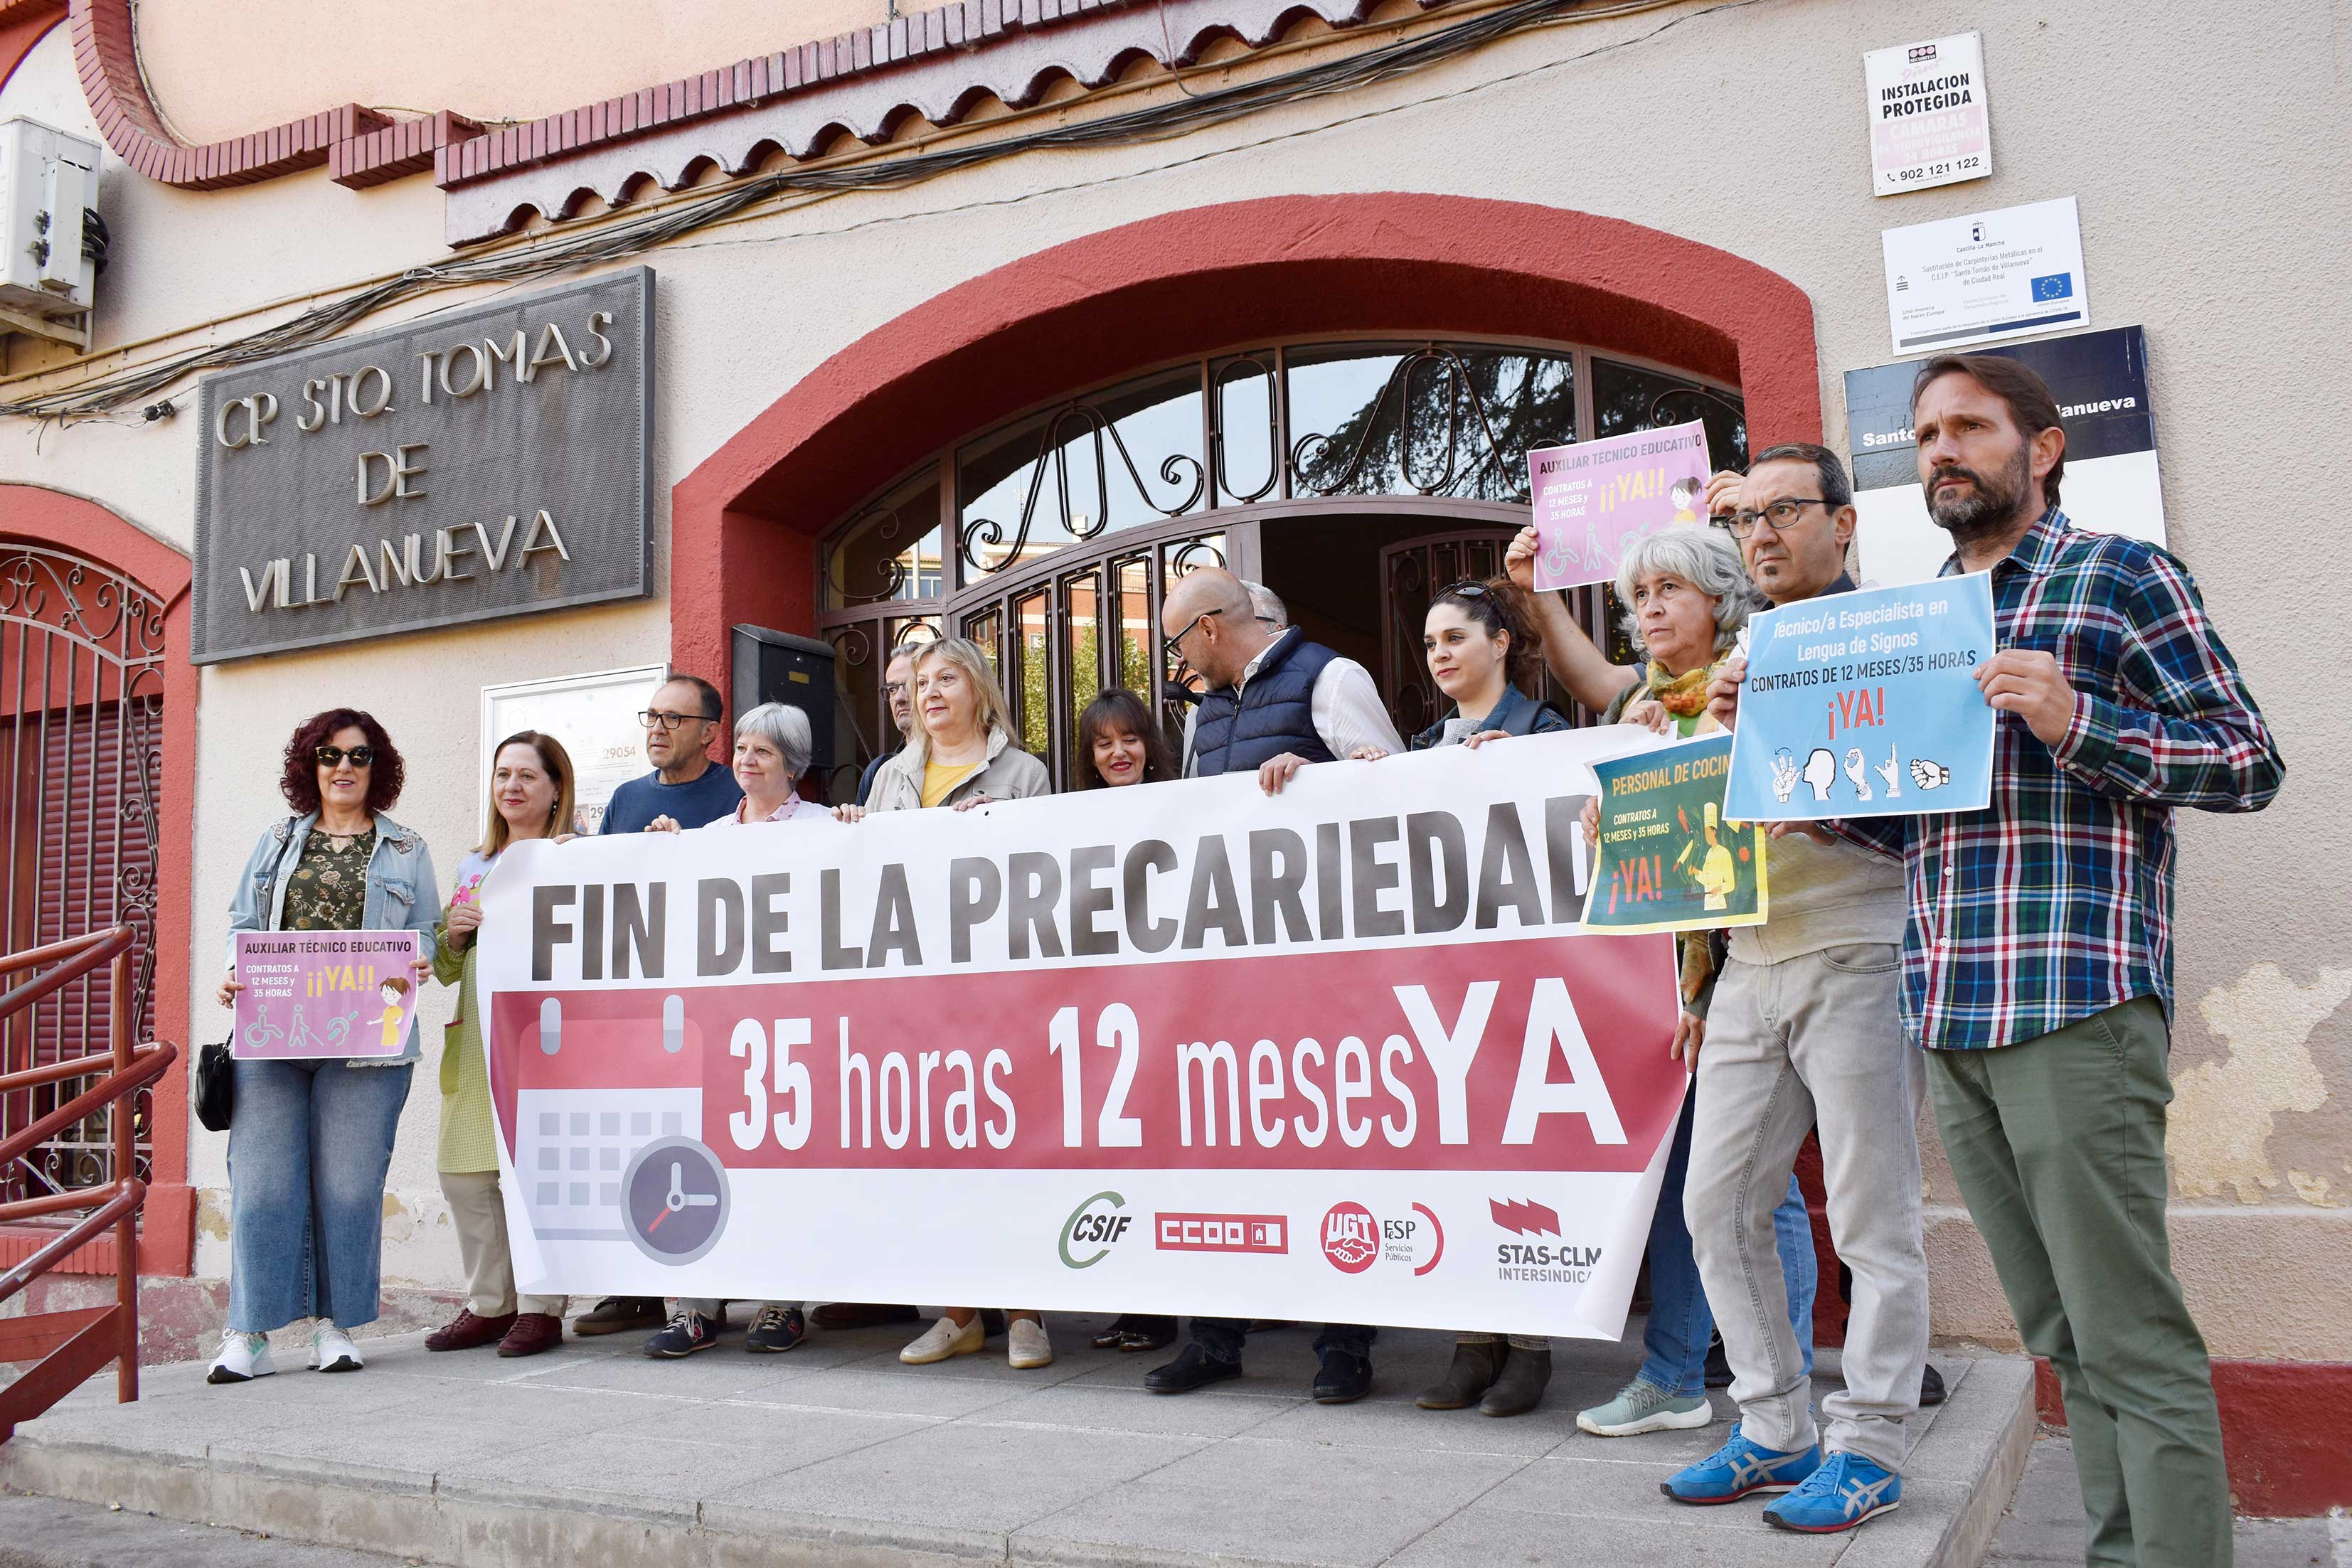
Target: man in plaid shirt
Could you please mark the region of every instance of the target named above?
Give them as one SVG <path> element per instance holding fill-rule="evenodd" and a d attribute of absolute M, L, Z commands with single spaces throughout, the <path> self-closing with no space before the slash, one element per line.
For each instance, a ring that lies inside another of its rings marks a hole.
<path fill-rule="evenodd" d="M 2259 810 L 2278 790 L 2284 764 L 2187 572 L 2166 551 L 2126 538 L 2075 530 L 2057 506 L 2065 443 L 2053 398 L 2035 373 L 2008 358 L 1952 356 L 1924 365 L 1912 395 L 1918 464 L 1930 514 L 1957 547 L 1942 574 L 1990 570 L 1999 648 L 1976 672 L 1997 722 L 1991 803 L 1985 811 L 1834 822 L 1832 832 L 1905 862 L 1909 904 L 1901 1008 L 1906 1030 L 1927 1052 L 1930 1088 L 1948 1157 L 2029 1348 L 2053 1363 L 2064 1397 L 2087 1516 L 2090 1563 L 2227 1565 L 2232 1553 L 2230 1501 L 2207 1353 L 2169 1264 L 2166 1216 L 2174 808 Z M 1727 707 L 1738 676 L 1717 684 Z"/>

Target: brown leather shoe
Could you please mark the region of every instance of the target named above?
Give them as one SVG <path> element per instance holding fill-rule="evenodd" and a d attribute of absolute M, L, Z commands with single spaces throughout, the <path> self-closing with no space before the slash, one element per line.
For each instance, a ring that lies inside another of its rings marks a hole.
<path fill-rule="evenodd" d="M 829 1302 L 815 1308 L 809 1315 L 810 1321 L 817 1327 L 828 1330 L 847 1330 L 920 1321 L 920 1313 L 916 1306 L 842 1302 Z"/>
<path fill-rule="evenodd" d="M 556 1347 L 563 1339 L 563 1321 L 559 1315 L 547 1313 L 522 1313 L 513 1319 L 511 1326 L 499 1342 L 498 1354 L 503 1358 L 532 1355 Z"/>
<path fill-rule="evenodd" d="M 462 1310 L 457 1318 L 429 1335 L 425 1343 L 426 1350 L 436 1352 L 469 1349 L 501 1341 L 518 1321 L 513 1313 L 489 1319 L 479 1316 L 467 1308 Z"/>

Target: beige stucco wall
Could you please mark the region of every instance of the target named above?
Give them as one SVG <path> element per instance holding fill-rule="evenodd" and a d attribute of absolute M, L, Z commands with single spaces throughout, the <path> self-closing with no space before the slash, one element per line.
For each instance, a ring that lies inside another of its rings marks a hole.
<path fill-rule="evenodd" d="M 888 0 L 791 0 L 785 4 L 744 5 L 740 0 L 677 0 L 658 6 L 630 0 L 415 0 L 401 5 L 331 5 L 314 0 L 149 0 L 139 18 L 140 61 L 156 102 L 184 141 L 226 139 L 349 102 L 398 111 L 453 110 L 482 121 L 533 119 L 888 18 Z"/>
<path fill-rule="evenodd" d="M 656 493 L 664 498 L 685 473 L 832 352 L 953 284 L 1061 241 L 1171 210 L 1263 194 L 1406 189 L 1555 204 L 1643 223 L 1742 255 L 1792 279 L 1814 300 L 1828 440 L 1843 446 L 1843 371 L 1889 358 L 1878 230 L 2063 194 L 2079 197 L 2095 324 L 2147 326 L 2170 534 L 2284 740 L 2290 779 L 2279 803 L 2253 819 L 2183 816 L 2179 873 L 2174 1251 L 2217 1354 L 2352 1359 L 2352 1321 L 2335 1304 L 2352 1272 L 2352 961 L 2341 956 L 2352 907 L 2332 858 L 2348 726 L 2324 677 L 2342 618 L 2326 564 L 2337 527 L 2327 475 L 2349 386 L 2340 353 L 2352 317 L 2326 281 L 2351 243 L 2343 28 L 2326 0 L 2275 4 L 2261 29 L 2196 0 L 2120 9 L 1985 0 L 1967 15 L 1881 0 L 1806 0 L 1691 18 L 1654 41 L 1578 63 L 1555 63 L 1658 26 L 1660 15 L 1541 32 L 1377 90 L 1280 110 L 1168 145 L 1021 159 L 899 193 L 845 197 L 648 257 L 660 277 Z M 428 834 L 446 869 L 472 836 L 479 684 L 663 658 L 667 607 L 660 601 L 212 668 L 204 676 L 194 894 L 199 976 L 215 961 L 231 879 L 273 810 L 269 756 L 294 718 L 331 701 L 362 701 L 422 759 L 399 815 Z M 312 175 L 207 197 L 157 192 L 115 168 L 107 199 L 121 262 L 104 280 L 104 315 L 152 330 L 438 256 L 437 194 L 424 179 L 352 193 Z M 1984 31 L 1999 173 L 1987 182 L 1878 201 L 1869 196 L 1860 52 L 1966 26 Z M 188 538 L 196 433 L 186 417 L 141 430 L 90 424 L 47 434 L 0 427 L 0 476 L 91 494 L 167 538 Z M 436 1109 L 427 1063 L 404 1124 L 388 1202 L 389 1275 L 445 1286 L 457 1275 L 431 1167 Z M 1931 1149 L 1928 1180 L 1939 1333 L 2005 1343 L 2013 1334 L 1948 1172 Z M 0 92 L 0 116 L 70 86 L 69 62 L 41 57 Z M 223 1187 L 222 1139 L 197 1134 L 194 1179 Z M 217 1275 L 226 1253 L 209 1227 L 198 1267 Z M 198 1034 L 219 1025 L 200 977 Z M 1138 361 L 1154 358 L 1149 322 L 1136 323 Z"/>

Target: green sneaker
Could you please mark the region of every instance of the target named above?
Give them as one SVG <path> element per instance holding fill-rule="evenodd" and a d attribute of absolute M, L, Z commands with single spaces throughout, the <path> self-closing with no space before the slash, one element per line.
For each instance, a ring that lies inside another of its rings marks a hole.
<path fill-rule="evenodd" d="M 1716 1417 L 1710 1402 L 1704 1395 L 1676 1397 L 1637 1377 L 1607 1404 L 1579 1412 L 1576 1424 L 1587 1433 L 1606 1437 L 1629 1437 L 1655 1431 L 1694 1429 L 1709 1425 Z"/>

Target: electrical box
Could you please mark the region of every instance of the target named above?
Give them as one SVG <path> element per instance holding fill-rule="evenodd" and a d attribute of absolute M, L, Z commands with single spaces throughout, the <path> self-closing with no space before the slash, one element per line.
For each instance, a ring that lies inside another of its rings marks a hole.
<path fill-rule="evenodd" d="M 96 215 L 100 152 L 96 144 L 27 119 L 0 120 L 0 331 L 23 331 L 87 349 L 96 274 L 105 249 L 103 228 Z"/>
<path fill-rule="evenodd" d="M 836 746 L 835 656 L 833 647 L 825 642 L 748 624 L 732 627 L 732 675 L 729 725 L 753 707 L 771 700 L 803 709 L 810 722 L 814 754 L 800 791 L 805 798 L 825 800 L 841 748 Z M 854 767 L 856 752 L 850 749 L 846 759 Z"/>

